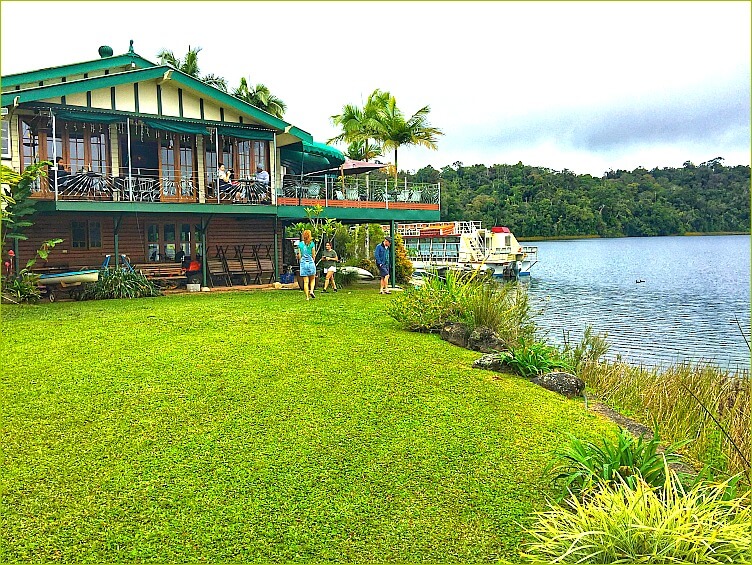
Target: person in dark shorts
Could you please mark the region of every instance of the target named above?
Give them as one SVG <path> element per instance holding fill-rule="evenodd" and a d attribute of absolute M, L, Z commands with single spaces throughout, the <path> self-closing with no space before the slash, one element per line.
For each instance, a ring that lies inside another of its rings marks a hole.
<path fill-rule="evenodd" d="M 325 277 L 323 292 L 326 293 L 329 285 L 331 283 L 334 292 L 338 291 L 334 277 L 336 270 L 336 264 L 339 259 L 337 253 L 332 248 L 331 242 L 326 242 L 324 251 L 321 258 L 321 264 Z"/>
<path fill-rule="evenodd" d="M 374 255 L 381 279 L 380 284 L 380 294 L 392 294 L 389 290 L 389 277 L 390 255 L 391 238 L 385 237 L 382 243 L 376 246 Z"/>

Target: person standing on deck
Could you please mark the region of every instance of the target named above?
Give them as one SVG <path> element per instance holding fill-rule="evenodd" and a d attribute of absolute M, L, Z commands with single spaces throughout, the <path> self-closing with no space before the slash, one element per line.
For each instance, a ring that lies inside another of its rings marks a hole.
<path fill-rule="evenodd" d="M 380 285 L 380 294 L 391 294 L 391 291 L 388 290 L 389 286 L 389 277 L 390 255 L 391 238 L 385 237 L 382 243 L 376 246 L 374 256 L 379 272 L 381 278 Z"/>

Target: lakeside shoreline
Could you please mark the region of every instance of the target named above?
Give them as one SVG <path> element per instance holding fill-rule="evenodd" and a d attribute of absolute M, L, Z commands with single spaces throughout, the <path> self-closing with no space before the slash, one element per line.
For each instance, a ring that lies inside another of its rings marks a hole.
<path fill-rule="evenodd" d="M 739 235 L 748 235 L 752 236 L 752 234 L 745 232 L 687 232 L 683 234 L 645 236 L 630 236 L 626 235 L 618 236 L 601 236 L 596 234 L 592 235 L 548 236 L 519 236 L 515 238 L 520 242 L 527 241 L 556 241 L 571 240 L 594 239 L 615 239 L 634 238 L 657 237 L 672 237 L 695 236 L 716 236 Z"/>

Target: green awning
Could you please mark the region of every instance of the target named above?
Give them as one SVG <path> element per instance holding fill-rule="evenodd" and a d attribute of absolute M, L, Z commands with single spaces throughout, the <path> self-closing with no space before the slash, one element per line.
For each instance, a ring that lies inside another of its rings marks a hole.
<path fill-rule="evenodd" d="M 127 121 L 126 120 L 125 116 L 85 111 L 80 111 L 65 110 L 58 112 L 53 112 L 56 119 L 68 121 L 79 121 L 91 123 L 97 123 L 108 124 Z"/>
<path fill-rule="evenodd" d="M 218 126 L 216 131 L 221 135 L 234 137 L 240 139 L 251 140 L 270 141 L 274 139 L 274 133 L 270 131 L 266 131 L 234 127 L 226 127 Z"/>
<path fill-rule="evenodd" d="M 208 135 L 208 131 L 205 125 L 185 122 L 172 121 L 149 118 L 140 117 L 139 120 L 148 126 L 155 129 L 176 133 L 199 135 Z"/>
<path fill-rule="evenodd" d="M 285 146 L 280 149 L 281 162 L 288 170 L 294 174 L 302 174 L 308 174 L 338 167 L 345 162 L 345 158 L 341 151 L 333 147 L 321 143 L 301 141 L 303 142 Z"/>

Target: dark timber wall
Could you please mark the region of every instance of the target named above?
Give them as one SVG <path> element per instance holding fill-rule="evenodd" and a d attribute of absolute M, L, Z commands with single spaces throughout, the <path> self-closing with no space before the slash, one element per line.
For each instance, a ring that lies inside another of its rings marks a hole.
<path fill-rule="evenodd" d="M 59 213 L 55 215 L 39 214 L 33 217 L 34 225 L 25 232 L 28 239 L 19 243 L 19 266 L 23 267 L 28 259 L 32 258 L 44 241 L 56 238 L 64 239 L 63 243 L 57 245 L 51 253 L 47 262 L 47 266 L 84 267 L 95 268 L 101 265 L 106 254 L 114 254 L 114 216 L 101 214 Z M 236 245 L 261 245 L 263 254 L 268 252 L 273 258 L 274 242 L 274 218 L 250 218 L 231 216 L 215 216 L 210 219 L 207 234 L 207 256 L 212 257 L 217 253 L 217 246 L 225 247 L 232 256 Z M 124 214 L 121 221 L 119 239 L 119 252 L 126 254 L 132 263 L 147 263 L 148 225 L 175 224 L 178 240 L 182 223 L 191 225 L 191 249 L 194 248 L 195 227 L 200 224 L 201 216 L 189 214 Z M 72 225 L 74 221 L 100 222 L 101 228 L 101 248 L 72 248 Z M 278 252 L 281 258 L 283 234 L 278 232 Z M 36 267 L 44 266 L 43 261 L 38 261 Z"/>

